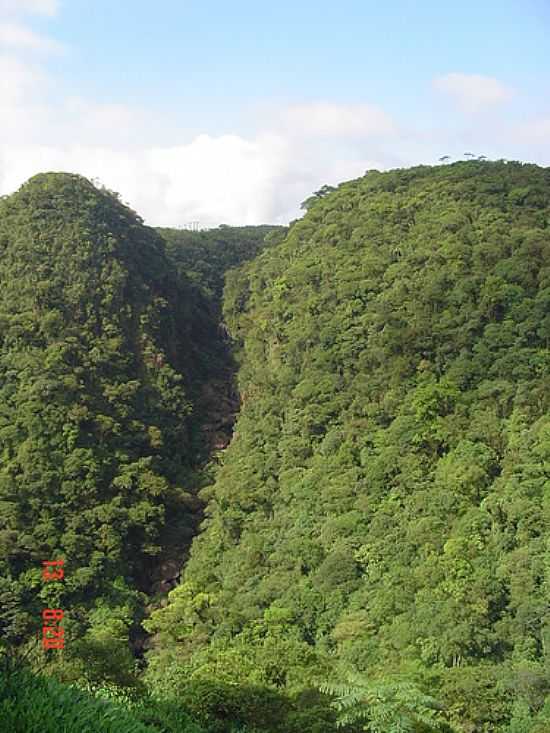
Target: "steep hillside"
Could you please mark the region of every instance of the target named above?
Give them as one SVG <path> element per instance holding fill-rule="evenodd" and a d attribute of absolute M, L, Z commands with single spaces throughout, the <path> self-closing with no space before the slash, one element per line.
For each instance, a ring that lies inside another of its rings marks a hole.
<path fill-rule="evenodd" d="M 78 175 L 52 173 L 35 176 L 14 195 L 0 200 L 0 728 L 12 731 L 173 731 L 177 733 L 219 733 L 218 713 L 243 733 L 243 724 L 264 714 L 252 685 L 235 690 L 221 682 L 190 684 L 185 695 L 168 701 L 149 696 L 138 673 L 146 637 L 138 622 L 176 582 L 192 535 L 196 532 L 203 506 L 195 494 L 210 474 L 206 462 L 212 452 L 227 444 L 239 403 L 233 381 L 235 369 L 226 330 L 221 325 L 221 293 L 226 270 L 250 258 L 266 244 L 265 237 L 281 227 L 222 228 L 219 233 L 158 232 L 149 228 L 110 191 L 100 190 Z M 40 641 L 43 609 L 63 609 L 64 649 L 43 651 Z M 42 561 L 63 559 L 65 579 L 51 583 L 42 578 Z M 40 676 L 44 672 L 73 684 L 73 688 Z M 275 693 L 268 698 L 281 706 Z"/>
<path fill-rule="evenodd" d="M 167 254 L 181 276 L 197 289 L 196 302 L 207 303 L 210 317 L 217 325 L 216 334 L 200 345 L 198 356 L 201 366 L 201 391 L 194 398 L 195 412 L 202 426 L 203 446 L 196 446 L 202 460 L 206 461 L 211 453 L 225 448 L 231 437 L 235 418 L 240 406 L 235 377 L 236 367 L 230 346 L 227 328 L 223 321 L 222 306 L 222 296 L 226 276 L 229 272 L 255 257 L 261 251 L 283 239 L 287 228 L 278 226 L 257 226 L 231 227 L 223 225 L 216 229 L 197 232 L 165 228 L 157 229 L 166 243 Z"/>
<path fill-rule="evenodd" d="M 225 292 L 225 317 L 238 350 L 241 412 L 214 484 L 204 492 L 209 504 L 202 534 L 194 542 L 183 584 L 171 593 L 171 604 L 153 614 L 147 628 L 158 633 L 158 648 L 151 658 L 150 680 L 179 694 L 189 675 L 255 683 L 300 696 L 325 681 L 345 681 L 353 669 L 364 676 L 366 688 L 356 698 L 371 701 L 362 712 L 374 731 L 404 730 L 395 722 L 406 710 L 439 709 L 430 726 L 443 719 L 457 731 L 540 731 L 550 724 L 549 610 L 550 588 L 550 170 L 517 163 L 473 162 L 379 173 L 373 170 L 313 203 L 304 219 L 294 224 L 285 240 L 230 276 Z M 385 728 L 372 721 L 384 703 L 392 711 Z M 309 719 L 299 730 L 329 730 L 329 725 Z M 306 696 L 303 709 L 312 712 L 314 704 Z M 420 697 L 428 692 L 438 701 L 432 704 Z"/>
<path fill-rule="evenodd" d="M 201 389 L 217 327 L 192 285 L 175 276 L 160 236 L 106 190 L 100 191 L 78 175 L 41 173 L 0 204 L 0 564 L 3 636 L 10 644 L 32 642 L 44 606 L 66 609 L 66 634 L 83 660 L 103 653 L 106 666 L 134 665 L 125 641 L 142 600 L 139 591 L 149 589 L 152 574 L 170 543 L 176 541 L 180 554 L 194 532 L 199 501 L 193 496 L 195 451 L 200 431 L 193 414 L 193 395 Z M 42 561 L 64 558 L 66 576 L 63 583 L 42 583 Z"/>

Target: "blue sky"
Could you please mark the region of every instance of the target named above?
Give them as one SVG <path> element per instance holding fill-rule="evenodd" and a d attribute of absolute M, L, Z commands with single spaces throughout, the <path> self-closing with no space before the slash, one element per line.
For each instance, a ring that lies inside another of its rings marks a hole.
<path fill-rule="evenodd" d="M 117 191 L 152 224 L 179 225 L 198 219 L 204 225 L 286 221 L 298 215 L 300 201 L 319 185 L 355 178 L 367 169 L 435 163 L 441 154 L 461 157 L 465 151 L 550 165 L 550 4 L 545 0 L 511 0 L 453 3 L 417 0 L 314 2 L 231 2 L 91 0 L 0 0 L 0 193 L 9 193 L 35 172 L 46 169 L 72 170 L 97 179 Z"/>

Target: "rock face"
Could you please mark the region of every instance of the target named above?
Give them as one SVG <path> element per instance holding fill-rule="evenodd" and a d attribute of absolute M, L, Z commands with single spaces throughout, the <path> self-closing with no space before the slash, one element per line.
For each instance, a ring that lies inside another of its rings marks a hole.
<path fill-rule="evenodd" d="M 202 457 L 204 463 L 215 459 L 216 453 L 227 448 L 232 438 L 234 425 L 240 410 L 241 402 L 235 383 L 235 370 L 233 366 L 225 331 L 219 330 L 218 333 L 225 364 L 214 371 L 215 375 L 206 380 L 200 389 L 195 399 L 195 416 L 199 429 L 199 443 L 197 455 Z M 188 560 L 187 546 L 176 543 L 166 547 L 167 554 L 151 570 L 145 582 L 147 595 L 152 599 L 145 611 L 149 614 L 159 607 L 167 606 L 169 602 L 168 594 L 180 583 L 183 571 Z M 147 651 L 155 648 L 159 642 L 158 635 L 150 635 L 141 630 L 135 632 L 131 640 L 133 652 L 137 659 L 142 659 Z M 202 517 L 201 508 L 197 505 L 195 509 Z"/>
<path fill-rule="evenodd" d="M 154 595 L 159 593 L 166 594 L 176 586 L 179 582 L 182 569 L 184 565 L 184 560 L 166 559 L 158 566 L 154 572 L 151 585 L 151 593 Z"/>
<path fill-rule="evenodd" d="M 205 417 L 205 421 L 200 428 L 209 453 L 225 449 L 229 444 L 232 436 L 234 424 L 240 408 L 240 399 L 234 383 L 234 375 L 231 369 L 227 368 L 222 378 L 211 380 L 202 389 L 200 398 L 201 410 Z"/>

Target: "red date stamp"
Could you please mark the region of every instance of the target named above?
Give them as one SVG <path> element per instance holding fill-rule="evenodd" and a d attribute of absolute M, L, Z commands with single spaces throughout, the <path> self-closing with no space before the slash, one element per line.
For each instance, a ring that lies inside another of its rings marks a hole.
<path fill-rule="evenodd" d="M 42 645 L 44 649 L 64 649 L 64 630 L 61 624 L 64 614 L 63 610 L 59 609 L 51 609 L 50 608 L 42 610 Z M 56 581 L 60 581 L 64 579 L 64 560 L 45 561 L 43 563 L 42 577 L 45 582 Z"/>

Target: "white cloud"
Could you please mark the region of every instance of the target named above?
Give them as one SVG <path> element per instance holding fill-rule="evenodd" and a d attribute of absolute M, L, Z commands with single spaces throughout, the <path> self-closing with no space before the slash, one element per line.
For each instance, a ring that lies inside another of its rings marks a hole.
<path fill-rule="evenodd" d="M 284 141 L 274 137 L 252 140 L 233 135 L 214 137 L 200 135 L 189 143 L 173 147 L 156 147 L 133 151 L 124 151 L 98 146 L 0 146 L 0 169 L 4 174 L 0 182 L 3 192 L 14 190 L 30 176 L 41 170 L 59 170 L 76 171 L 90 178 L 97 178 L 108 187 L 118 191 L 149 223 L 178 225 L 197 219 L 204 225 L 260 223 L 274 221 L 281 212 L 276 210 L 277 190 L 283 183 L 289 165 L 287 148 Z"/>
<path fill-rule="evenodd" d="M 10 56 L 0 56 L 0 145 L 6 147 L 25 142 L 32 145 L 36 138 L 55 125 L 54 119 L 56 115 L 53 108 L 47 101 L 47 95 L 50 88 L 50 80 L 38 66 L 22 62 L 20 59 Z M 6 171 L 1 171 L 4 176 Z"/>
<path fill-rule="evenodd" d="M 9 107 L 14 107 L 29 101 L 31 96 L 38 88 L 46 83 L 46 76 L 39 68 L 24 62 L 12 56 L 0 55 L 0 108 L 4 108 L 5 113 Z M 0 131 L 4 121 L 0 116 Z"/>
<path fill-rule="evenodd" d="M 532 120 L 519 126 L 514 130 L 514 134 L 523 142 L 528 143 L 547 143 L 550 147 L 550 117 Z"/>
<path fill-rule="evenodd" d="M 154 136 L 155 129 L 154 120 L 154 112 L 150 115 L 143 111 L 121 103 L 95 103 L 79 97 L 68 97 L 61 102 L 56 122 L 57 130 L 63 129 L 63 139 L 66 143 L 79 142 L 84 144 L 103 145 L 107 141 L 110 146 L 116 146 L 125 148 L 143 145 L 145 140 Z M 49 139 L 56 139 L 55 130 L 50 130 Z"/>
<path fill-rule="evenodd" d="M 21 16 L 36 14 L 50 16 L 55 16 L 59 8 L 58 0 L 0 0 L 0 48 L 5 55 L 6 51 L 23 53 L 36 52 L 57 53 L 63 50 L 63 45 L 34 31 L 21 21 Z"/>
<path fill-rule="evenodd" d="M 2 22 L 0 25 L 0 46 L 6 46 L 23 50 L 52 52 L 55 53 L 62 51 L 62 46 L 57 42 L 36 33 L 25 26 L 15 22 Z"/>
<path fill-rule="evenodd" d="M 191 212 L 193 218 L 205 221 L 215 210 L 217 219 L 228 223 L 251 223 L 271 220 L 277 213 L 271 209 L 274 193 L 288 165 L 288 146 L 284 140 L 276 136 L 265 136 L 250 140 L 236 135 L 223 135 L 215 138 L 208 135 L 200 135 L 188 144 L 169 148 L 152 148 L 145 153 L 148 168 L 156 179 L 164 183 L 163 204 L 167 215 L 178 218 L 185 212 Z"/>
<path fill-rule="evenodd" d="M 366 131 L 364 116 L 359 127 L 357 121 L 333 114 L 328 129 L 335 136 L 328 151 L 322 140 L 304 139 L 298 119 L 293 134 L 276 126 L 252 134 L 195 135 L 189 139 L 183 134 L 171 136 L 175 143 L 157 144 L 165 132 L 157 114 L 120 104 L 99 104 L 85 99 L 60 95 L 55 105 L 48 103 L 48 91 L 54 89 L 54 82 L 38 67 L 6 55 L 0 59 L 0 194 L 10 193 L 38 171 L 62 170 L 80 173 L 90 178 L 97 178 L 108 187 L 121 193 L 122 197 L 152 225 L 180 225 L 197 219 L 203 225 L 285 222 L 300 215 L 299 203 L 323 183 L 333 184 L 359 175 L 369 166 L 362 151 L 352 155 L 342 141 L 351 132 Z M 380 129 L 370 118 L 370 130 Z M 312 124 L 319 127 L 320 121 L 314 118 Z"/>
<path fill-rule="evenodd" d="M 175 226 L 198 220 L 202 226 L 215 226 L 220 223 L 232 224 L 285 223 L 300 215 L 299 203 L 323 183 L 333 184 L 362 174 L 368 168 L 381 166 L 368 160 L 339 160 L 338 155 L 322 157 L 318 152 L 313 162 L 309 156 L 287 140 L 275 134 L 262 134 L 249 139 L 236 135 L 209 136 L 199 135 L 188 143 L 170 147 L 150 147 L 126 151 L 98 145 L 31 145 L 21 142 L 16 145 L 5 145 L 0 142 L 0 194 L 12 192 L 31 176 L 40 171 L 57 170 L 77 172 L 90 178 L 97 178 L 108 187 L 121 193 L 122 197 L 150 224 Z"/>
<path fill-rule="evenodd" d="M 112 147 L 128 148 L 146 145 L 162 134 L 163 124 L 153 110 L 142 111 L 123 104 L 101 103 L 92 102 L 78 97 L 66 96 L 56 87 L 55 82 L 38 64 L 25 62 L 19 57 L 11 55 L 0 55 L 0 138 L 6 144 L 16 145 L 24 143 L 63 147 L 79 144 L 95 146 L 108 145 Z M 54 104 L 52 97 L 53 93 L 57 96 Z"/>
<path fill-rule="evenodd" d="M 11 14 L 25 14 L 25 13 L 51 16 L 55 15 L 59 7 L 59 0 L 0 0 L 0 13 Z"/>
<path fill-rule="evenodd" d="M 464 111 L 473 112 L 508 101 L 513 95 L 513 90 L 495 78 L 476 74 L 450 73 L 436 78 L 433 83 L 436 89 L 452 97 Z"/>
<path fill-rule="evenodd" d="M 412 139 L 378 106 L 363 104 L 338 104 L 325 101 L 284 106 L 255 117 L 257 127 L 245 134 L 187 134 L 158 109 L 142 109 L 124 104 L 107 104 L 66 94 L 42 66 L 25 61 L 20 52 L 19 56 L 0 55 L 0 195 L 13 192 L 32 175 L 47 170 L 70 171 L 97 179 L 118 193 L 151 225 L 178 226 L 197 219 L 204 227 L 225 224 L 285 223 L 300 215 L 299 203 L 324 184 L 334 184 L 362 175 L 366 169 L 435 161 L 445 148 L 435 132 L 447 139 L 449 134 L 435 129 L 424 139 Z M 542 122 L 529 133 L 543 138 L 546 128 Z M 480 147 L 487 134 L 479 124 L 475 128 Z M 491 140 L 497 139 L 497 128 L 491 128 Z M 22 52 L 25 44 L 19 41 L 16 50 Z M 514 157 L 504 150 L 499 157 Z"/>
<path fill-rule="evenodd" d="M 292 134 L 299 134 L 331 137 L 335 136 L 364 137 L 392 134 L 396 131 L 396 126 L 387 113 L 379 107 L 366 104 L 337 104 L 325 102 L 316 102 L 305 104 L 293 105 L 284 110 L 281 116 L 282 121 Z"/>

